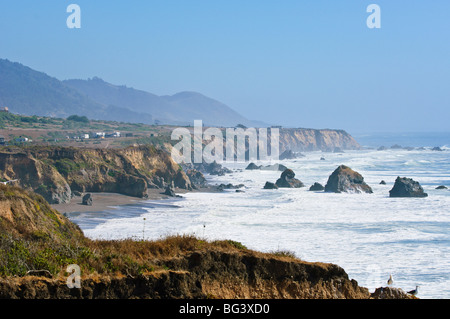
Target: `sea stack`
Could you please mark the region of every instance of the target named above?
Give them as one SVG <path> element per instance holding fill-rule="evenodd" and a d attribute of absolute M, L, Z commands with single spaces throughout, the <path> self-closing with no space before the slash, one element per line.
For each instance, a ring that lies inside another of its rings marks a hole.
<path fill-rule="evenodd" d="M 404 177 L 404 178 L 397 177 L 394 186 L 390 192 L 390 197 L 426 197 L 429 195 L 428 194 L 424 192 L 423 188 L 421 186 L 418 182 L 413 180 L 414 179 Z"/>
<path fill-rule="evenodd" d="M 281 175 L 281 177 L 276 181 L 276 185 L 280 188 L 299 188 L 304 187 L 304 184 L 299 180 L 295 178 L 295 173 L 290 169 L 286 169 Z"/>
<path fill-rule="evenodd" d="M 341 165 L 331 174 L 325 187 L 325 192 L 329 192 L 340 193 L 344 192 L 351 193 L 373 193 L 371 187 L 364 182 L 364 178 L 359 173 L 344 165 Z"/>

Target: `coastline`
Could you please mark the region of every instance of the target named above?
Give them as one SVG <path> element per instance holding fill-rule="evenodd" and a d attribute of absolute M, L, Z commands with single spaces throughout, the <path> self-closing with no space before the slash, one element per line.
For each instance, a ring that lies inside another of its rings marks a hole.
<path fill-rule="evenodd" d="M 60 204 L 52 204 L 51 207 L 59 212 L 63 214 L 68 213 L 95 212 L 99 212 L 109 210 L 115 207 L 120 206 L 133 205 L 146 200 L 161 200 L 175 198 L 163 194 L 164 190 L 162 189 L 148 189 L 147 193 L 148 197 L 146 198 L 133 197 L 117 193 L 89 192 L 88 193 L 92 194 L 93 201 L 92 206 L 82 205 L 82 197 L 73 197 L 70 203 Z M 184 194 L 194 192 L 214 192 L 218 191 L 211 187 L 190 191 L 183 189 L 176 188 L 175 193 L 182 196 Z"/>

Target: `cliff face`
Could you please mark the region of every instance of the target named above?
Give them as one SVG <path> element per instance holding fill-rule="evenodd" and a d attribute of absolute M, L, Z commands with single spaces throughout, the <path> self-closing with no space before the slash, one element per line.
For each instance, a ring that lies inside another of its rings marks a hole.
<path fill-rule="evenodd" d="M 77 240 L 85 237 L 80 228 L 58 212 L 52 209 L 48 203 L 41 196 L 31 192 L 27 192 L 17 187 L 0 185 L 0 242 L 7 237 L 11 239 L 34 239 L 50 241 L 56 244 L 72 240 Z M 5 252 L 1 246 L 0 250 L 2 257 Z M 2 265 L 3 258 L 0 259 L 0 269 Z"/>
<path fill-rule="evenodd" d="M 261 255 L 251 252 L 228 252 L 216 250 L 192 252 L 183 256 L 173 257 L 164 260 L 164 265 L 171 270 L 156 271 L 138 276 L 91 277 L 83 278 L 81 289 L 68 289 L 64 280 L 31 277 L 0 279 L 0 298 L 23 298 L 27 299 L 46 298 L 79 298 L 120 299 L 137 298 L 168 299 L 176 298 L 199 299 L 211 298 L 228 299 L 369 299 L 370 295 L 367 289 L 359 286 L 356 281 L 350 280 L 344 270 L 336 265 L 302 262 L 298 260 L 289 260 Z"/>
<path fill-rule="evenodd" d="M 284 129 L 280 129 L 280 151 L 282 152 L 288 149 L 298 152 L 303 151 L 334 151 L 335 149 L 350 150 L 360 149 L 361 147 L 351 135 L 342 130 L 335 130 L 295 129 Z"/>
<path fill-rule="evenodd" d="M 70 201 L 72 191 L 87 192 L 111 192 L 138 197 L 145 197 L 148 188 L 159 188 L 164 187 L 166 183 L 174 182 L 176 187 L 190 189 L 191 185 L 187 176 L 171 158 L 168 153 L 150 146 L 142 146 L 123 149 L 93 149 L 59 148 L 38 147 L 27 149 L 7 149 L 0 152 L 0 177 L 8 180 L 17 179 L 20 186 L 26 189 L 32 190 L 41 195 L 51 203 L 66 203 Z"/>

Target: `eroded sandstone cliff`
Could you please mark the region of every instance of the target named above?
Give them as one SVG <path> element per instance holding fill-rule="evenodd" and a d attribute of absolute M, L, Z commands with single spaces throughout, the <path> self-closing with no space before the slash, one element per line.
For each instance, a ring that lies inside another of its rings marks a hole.
<path fill-rule="evenodd" d="M 338 149 L 345 150 L 351 150 L 360 149 L 361 147 L 353 137 L 344 130 L 319 129 L 313 129 L 291 128 L 293 129 L 284 128 L 280 130 L 280 151 L 282 152 L 287 149 L 298 152 L 305 151 L 334 151 Z"/>
<path fill-rule="evenodd" d="M 138 197 L 145 197 L 148 188 L 163 188 L 168 183 L 174 182 L 175 186 L 185 189 L 191 189 L 191 182 L 179 165 L 174 162 L 168 153 L 162 150 L 158 150 L 152 146 L 142 146 L 120 149 L 90 149 L 51 147 L 11 148 L 0 150 L 0 178 L 11 180 L 17 179 L 20 186 L 42 195 L 50 203 L 54 204 L 70 202 L 72 191 L 87 192 L 111 192 Z"/>

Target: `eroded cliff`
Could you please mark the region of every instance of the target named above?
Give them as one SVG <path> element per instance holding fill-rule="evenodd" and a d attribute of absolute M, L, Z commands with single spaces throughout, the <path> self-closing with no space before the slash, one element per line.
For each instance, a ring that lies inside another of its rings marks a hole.
<path fill-rule="evenodd" d="M 175 163 L 167 152 L 159 150 L 152 146 L 140 146 L 121 149 L 90 149 L 51 147 L 7 148 L 0 151 L 0 178 L 8 180 L 18 179 L 18 185 L 42 195 L 50 203 L 55 204 L 70 202 L 72 191 L 87 192 L 110 192 L 139 197 L 145 197 L 148 188 L 163 188 L 166 184 L 174 182 L 175 186 L 185 189 L 191 189 L 191 182 L 179 165 Z"/>
<path fill-rule="evenodd" d="M 284 128 L 279 130 L 280 134 L 280 150 L 283 151 L 289 149 L 296 152 L 305 151 L 335 151 L 336 149 L 347 150 L 351 150 L 360 149 L 361 147 L 353 137 L 344 130 L 338 130 L 324 129 L 320 130 L 314 129 L 291 128 L 293 129 Z"/>

